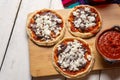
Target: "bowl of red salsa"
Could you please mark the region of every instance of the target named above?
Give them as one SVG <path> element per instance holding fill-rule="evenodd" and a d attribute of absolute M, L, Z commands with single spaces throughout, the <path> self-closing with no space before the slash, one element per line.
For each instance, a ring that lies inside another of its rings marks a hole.
<path fill-rule="evenodd" d="M 99 53 L 100 53 L 103 58 L 109 62 L 120 62 L 120 26 L 113 26 L 112 28 L 105 30 L 101 33 L 99 34 L 96 40 L 96 48 L 98 52 Z"/>

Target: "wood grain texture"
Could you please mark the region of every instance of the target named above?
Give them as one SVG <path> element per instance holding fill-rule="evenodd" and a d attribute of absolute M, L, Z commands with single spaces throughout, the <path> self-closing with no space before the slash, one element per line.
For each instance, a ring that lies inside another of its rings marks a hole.
<path fill-rule="evenodd" d="M 31 76 L 29 70 L 29 59 L 28 44 L 26 32 L 26 24 L 27 14 L 35 10 L 41 9 L 44 8 L 49 8 L 49 0 L 33 0 L 35 1 L 31 0 L 23 0 L 18 15 L 16 22 L 10 42 L 6 55 L 5 60 L 3 64 L 2 69 L 0 73 L 0 80 L 31 80 Z M 9 25 L 5 25 L 6 29 L 10 26 Z M 8 2 L 11 3 L 11 1 Z M 12 3 L 11 6 L 13 5 Z M 12 23 L 10 20 L 9 21 Z M 9 0 L 5 0 L 7 1 Z M 12 2 L 14 2 L 13 0 Z M 7 14 L 7 11 L 6 12 Z"/>
<path fill-rule="evenodd" d="M 52 0 L 51 3 L 50 9 L 56 9 L 54 10 L 60 9 L 64 9 L 64 8 L 62 4 L 61 0 Z"/>
<path fill-rule="evenodd" d="M 29 39 L 29 43 L 30 57 L 30 65 L 31 75 L 35 77 L 42 76 L 54 75 L 58 74 L 52 65 L 51 58 L 52 48 L 54 47 L 40 47 L 36 45 L 32 42 Z M 118 5 L 114 4 L 110 5 L 106 5 L 98 6 L 96 8 L 100 11 L 103 22 L 101 31 L 100 32 L 113 26 L 114 25 L 120 25 L 120 12 L 118 12 L 120 8 L 119 9 Z M 113 68 L 120 67 L 120 64 L 114 64 L 114 65 L 106 63 L 97 52 L 95 46 L 95 44 L 96 36 L 89 39 L 86 39 L 86 40 L 93 49 L 93 52 L 95 56 L 95 61 L 96 59 L 95 64 L 93 70 L 101 70 Z M 69 10 L 60 10 L 56 11 L 59 12 L 63 17 L 63 18 L 67 19 L 66 18 L 68 14 Z M 65 36 L 66 37 L 71 37 L 71 34 L 66 31 Z M 49 65 L 49 69 L 48 67 Z"/>
<path fill-rule="evenodd" d="M 11 32 L 12 28 L 13 28 L 14 22 L 18 8 L 19 4 L 21 0 L 13 0 L 12 2 L 9 0 L 0 0 L 0 29 L 1 27 L 0 32 L 0 65 L 1 65 L 5 52 L 8 42 Z"/>

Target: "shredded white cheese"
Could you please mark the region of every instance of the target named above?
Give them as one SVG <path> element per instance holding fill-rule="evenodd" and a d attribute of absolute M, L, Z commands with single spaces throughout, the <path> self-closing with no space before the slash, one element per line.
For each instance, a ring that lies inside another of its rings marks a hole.
<path fill-rule="evenodd" d="M 35 23 L 31 24 L 30 26 L 33 30 L 37 36 L 41 38 L 41 40 L 48 41 L 53 39 L 52 35 L 51 34 L 52 31 L 54 34 L 54 36 L 58 36 L 59 35 L 62 28 L 61 28 L 60 24 L 62 23 L 62 19 L 58 18 L 57 15 L 56 15 L 51 12 L 45 12 L 47 13 L 40 14 L 36 14 L 34 18 L 35 19 Z"/>
<path fill-rule="evenodd" d="M 72 71 L 78 71 L 79 70 L 86 65 L 88 59 L 90 62 L 91 58 L 91 55 L 88 55 L 86 60 L 85 55 L 85 54 L 87 50 L 83 47 L 82 43 L 81 43 L 77 40 L 73 40 L 75 41 L 71 41 L 67 42 L 67 46 L 66 47 L 60 44 L 58 47 L 58 52 L 61 51 L 58 56 L 58 61 L 57 61 L 60 66 L 60 67 L 64 69 L 65 72 L 67 70 Z M 65 49 L 62 51 L 60 50 Z"/>
<path fill-rule="evenodd" d="M 84 26 L 84 29 L 95 26 L 96 24 L 96 22 L 95 24 L 97 15 L 94 11 L 93 13 L 90 8 L 86 6 L 86 7 L 82 9 L 78 9 L 74 11 L 73 12 L 73 16 L 75 17 L 73 22 L 76 28 L 80 28 L 81 29 L 82 27 L 82 31 Z"/>
<path fill-rule="evenodd" d="M 88 62 L 89 61 L 90 61 L 92 57 L 91 55 L 87 55 Z"/>

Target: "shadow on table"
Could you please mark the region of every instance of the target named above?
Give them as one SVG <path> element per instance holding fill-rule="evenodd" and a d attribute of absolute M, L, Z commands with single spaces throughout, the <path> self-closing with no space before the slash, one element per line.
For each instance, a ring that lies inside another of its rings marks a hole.
<path fill-rule="evenodd" d="M 53 75 L 55 76 L 51 76 L 39 77 L 32 77 L 32 80 L 66 80 L 65 77 L 64 77 L 61 75 Z"/>

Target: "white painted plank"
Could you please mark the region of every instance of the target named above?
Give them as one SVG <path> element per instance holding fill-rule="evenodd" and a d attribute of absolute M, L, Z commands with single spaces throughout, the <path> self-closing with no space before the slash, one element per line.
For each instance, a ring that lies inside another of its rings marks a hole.
<path fill-rule="evenodd" d="M 5 51 L 8 41 L 10 35 L 13 25 L 14 21 L 17 11 L 20 1 L 21 0 L 12 0 L 12 3 L 11 0 L 0 0 L 0 64 L 1 66 L 1 62 L 2 62 Z"/>
<path fill-rule="evenodd" d="M 120 69 L 113 69 L 109 70 L 105 70 L 101 72 L 100 80 L 120 80 Z"/>
<path fill-rule="evenodd" d="M 63 5 L 62 4 L 61 0 L 52 0 L 51 5 L 51 7 L 49 8 L 54 9 L 64 9 Z"/>
<path fill-rule="evenodd" d="M 29 59 L 28 44 L 26 32 L 25 28 L 26 24 L 26 19 L 29 12 L 39 9 L 44 8 L 48 8 L 49 6 L 49 0 L 22 0 L 22 4 L 17 18 L 15 26 L 12 37 L 11 38 L 10 44 L 8 48 L 4 63 L 2 69 L 0 73 L 0 80 L 30 80 L 31 78 L 29 70 Z M 5 25 L 8 26 L 10 25 Z"/>

